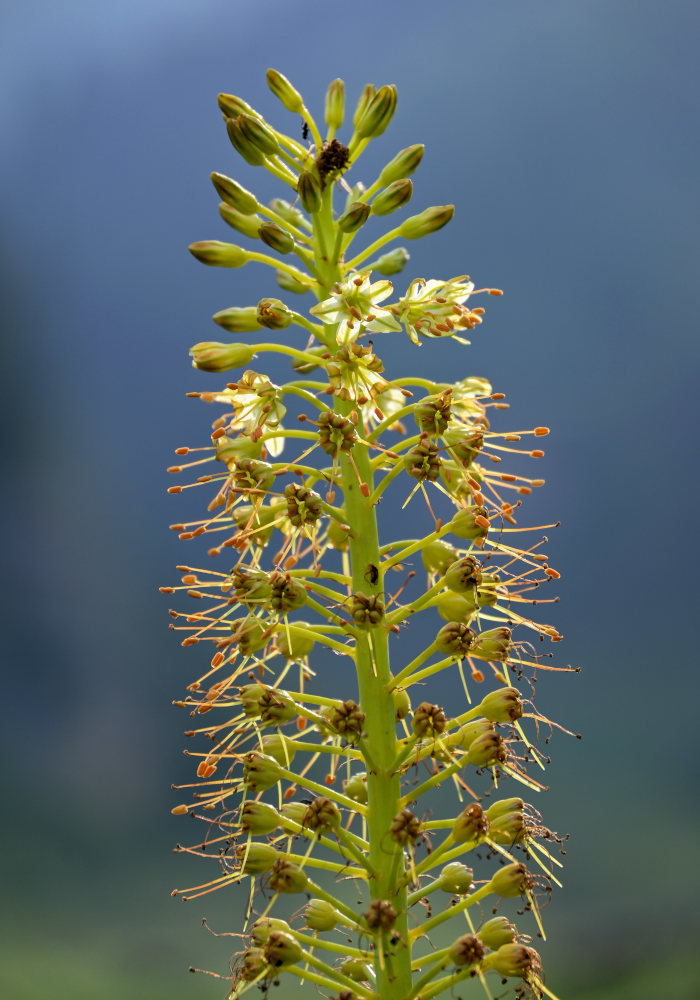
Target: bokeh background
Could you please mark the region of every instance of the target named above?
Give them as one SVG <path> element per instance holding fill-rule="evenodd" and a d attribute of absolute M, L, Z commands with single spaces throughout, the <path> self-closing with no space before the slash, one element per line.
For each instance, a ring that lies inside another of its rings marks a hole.
<path fill-rule="evenodd" d="M 478 283 L 503 287 L 471 347 L 429 341 L 420 356 L 404 337 L 379 344 L 389 372 L 418 365 L 435 378 L 485 374 L 511 401 L 509 426 L 552 426 L 541 468 L 549 483 L 531 502 L 532 519 L 562 519 L 549 550 L 563 574 L 556 620 L 568 639 L 561 651 L 584 672 L 544 679 L 539 706 L 585 736 L 582 742 L 556 737 L 544 811 L 549 825 L 570 832 L 565 885 L 546 912 L 548 983 L 563 1000 L 687 1000 L 700 994 L 697 840 L 697 547 L 698 446 L 695 407 L 698 390 L 698 37 L 700 10 L 694 0 L 355 0 L 351 3 L 274 0 L 4 0 L 0 9 L 0 208 L 2 219 L 3 640 L 1 993 L 11 999 L 220 998 L 227 984 L 186 973 L 190 963 L 224 973 L 236 939 L 213 939 L 200 924 L 235 931 L 241 902 L 232 893 L 181 905 L 168 894 L 192 874 L 168 848 L 181 836 L 169 782 L 181 777 L 182 717 L 168 705 L 197 671 L 197 653 L 174 642 L 158 584 L 174 582 L 174 563 L 193 560 L 166 526 L 183 515 L 165 472 L 175 445 L 204 443 L 210 414 L 184 394 L 217 380 L 190 369 L 186 350 L 193 342 L 217 336 L 210 314 L 276 292 L 264 269 L 227 272 L 198 266 L 185 250 L 191 240 L 227 237 L 207 175 L 213 169 L 234 175 L 266 199 L 279 192 L 235 157 L 215 106 L 218 91 L 237 92 L 284 129 L 300 127 L 267 90 L 264 72 L 272 64 L 290 77 L 320 116 L 327 82 L 344 78 L 352 107 L 366 81 L 399 86 L 396 119 L 350 177 L 369 182 L 396 150 L 419 140 L 427 145 L 410 208 L 455 201 L 455 221 L 440 234 L 413 246 L 406 279 L 470 273 Z"/>

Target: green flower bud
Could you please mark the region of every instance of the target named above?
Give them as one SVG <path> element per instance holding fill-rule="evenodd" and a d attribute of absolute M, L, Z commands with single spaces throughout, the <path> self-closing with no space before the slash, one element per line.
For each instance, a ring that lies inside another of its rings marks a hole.
<path fill-rule="evenodd" d="M 471 721 L 465 724 L 460 728 L 459 733 L 458 746 L 464 750 L 469 750 L 474 740 L 486 734 L 492 735 L 495 734 L 494 724 L 484 718 Z"/>
<path fill-rule="evenodd" d="M 302 825 L 302 821 L 306 813 L 307 804 L 299 802 L 284 802 L 281 807 L 280 811 L 283 818 L 282 824 L 285 831 L 293 830 L 290 824 L 285 825 L 285 819 L 295 824 Z"/>
<path fill-rule="evenodd" d="M 343 782 L 343 791 L 346 796 L 354 801 L 362 804 L 366 804 L 368 800 L 367 777 L 366 772 L 359 772 L 346 779 Z"/>
<path fill-rule="evenodd" d="M 233 620 L 229 622 L 234 641 L 238 643 L 239 652 L 244 656 L 252 655 L 266 644 L 265 626 L 257 619 L 250 616 Z"/>
<path fill-rule="evenodd" d="M 372 204 L 372 213 L 377 216 L 384 216 L 392 213 L 405 204 L 411 199 L 413 191 L 412 182 L 408 178 L 403 178 L 392 183 L 377 195 Z"/>
<path fill-rule="evenodd" d="M 481 806 L 477 803 L 472 803 L 461 812 L 454 822 L 452 829 L 452 833 L 456 843 L 465 843 L 478 844 L 484 840 L 488 832 L 488 821 Z"/>
<path fill-rule="evenodd" d="M 376 93 L 376 89 L 373 84 L 367 84 L 364 88 L 356 107 L 353 118 L 353 125 L 355 129 L 364 115 L 371 101 L 374 97 Z"/>
<path fill-rule="evenodd" d="M 302 206 L 308 213 L 313 214 L 319 211 L 321 207 L 322 199 L 321 187 L 317 178 L 314 174 L 308 171 L 302 171 L 299 176 L 297 189 Z"/>
<path fill-rule="evenodd" d="M 259 226 L 258 233 L 259 237 L 265 244 L 281 254 L 286 255 L 292 251 L 294 247 L 294 241 L 292 237 L 285 229 L 273 222 L 266 222 Z"/>
<path fill-rule="evenodd" d="M 394 182 L 407 177 L 416 170 L 422 159 L 424 151 L 424 145 L 416 144 L 401 150 L 383 169 L 378 178 L 378 185 L 386 187 Z"/>
<path fill-rule="evenodd" d="M 452 219 L 454 212 L 454 205 L 430 207 L 419 214 L 408 218 L 400 225 L 399 236 L 409 239 L 418 239 L 437 231 L 447 224 Z"/>
<path fill-rule="evenodd" d="M 272 487 L 275 479 L 275 471 L 269 463 L 251 458 L 244 458 L 237 463 L 234 472 L 233 478 L 237 486 L 247 489 L 266 492 Z"/>
<path fill-rule="evenodd" d="M 383 600 L 379 595 L 365 595 L 362 591 L 358 591 L 352 595 L 350 603 L 350 613 L 354 624 L 361 629 L 369 629 L 380 624 L 384 617 L 385 611 Z"/>
<path fill-rule="evenodd" d="M 334 519 L 330 519 L 327 528 L 327 540 L 332 547 L 339 551 L 347 551 L 350 545 L 351 529 L 347 526 L 342 524 Z"/>
<path fill-rule="evenodd" d="M 248 948 L 243 953 L 240 971 L 241 978 L 246 982 L 251 982 L 261 977 L 264 972 L 268 967 L 264 957 L 263 950 L 259 948 Z"/>
<path fill-rule="evenodd" d="M 344 208 L 345 213 L 355 202 L 364 200 L 367 190 L 365 185 L 359 180 L 347 193 Z M 368 270 L 370 268 L 363 268 L 364 270 Z"/>
<path fill-rule="evenodd" d="M 286 659 L 297 662 L 306 658 L 312 650 L 315 644 L 315 637 L 308 631 L 311 627 L 309 623 L 298 621 L 282 628 L 277 635 L 277 649 Z"/>
<path fill-rule="evenodd" d="M 225 118 L 235 118 L 244 113 L 256 117 L 260 117 L 258 113 L 246 102 L 238 96 L 221 93 L 217 99 L 219 107 Z"/>
<path fill-rule="evenodd" d="M 336 129 L 342 126 L 344 118 L 344 106 L 345 102 L 344 83 L 341 79 L 336 79 L 330 83 L 326 95 L 324 113 L 325 121 L 329 128 Z"/>
<path fill-rule="evenodd" d="M 248 307 L 232 307 L 215 313 L 212 318 L 218 325 L 234 333 L 252 332 L 262 328 L 257 320 L 257 308 L 253 306 Z"/>
<path fill-rule="evenodd" d="M 392 819 L 389 832 L 391 839 L 404 846 L 408 844 L 415 843 L 420 836 L 423 828 L 421 823 L 413 812 L 407 809 L 403 809 Z"/>
<path fill-rule="evenodd" d="M 235 245 L 215 240 L 195 242 L 188 247 L 189 252 L 199 261 L 210 266 L 228 267 L 235 268 L 243 266 L 249 260 L 249 255 L 245 250 Z"/>
<path fill-rule="evenodd" d="M 478 505 L 474 505 L 457 512 L 450 521 L 450 530 L 456 537 L 470 541 L 474 541 L 485 538 L 488 533 L 489 525 L 486 507 Z"/>
<path fill-rule="evenodd" d="M 243 779 L 246 786 L 254 793 L 273 787 L 280 780 L 279 765 L 275 759 L 266 755 L 253 750 L 244 756 L 244 772 Z"/>
<path fill-rule="evenodd" d="M 260 325 L 269 329 L 278 330 L 288 328 L 292 322 L 292 311 L 280 300 L 276 298 L 263 298 L 258 304 L 256 313 L 256 317 Z"/>
<path fill-rule="evenodd" d="M 361 201 L 357 201 L 352 203 L 344 213 L 338 218 L 337 223 L 340 230 L 347 234 L 357 231 L 366 221 L 370 214 L 371 210 L 370 206 L 366 203 Z"/>
<path fill-rule="evenodd" d="M 261 151 L 254 145 L 250 141 L 248 137 L 243 133 L 240 123 L 243 115 L 240 115 L 236 118 L 227 118 L 226 123 L 227 133 L 232 144 L 238 153 L 252 166 L 261 166 L 264 162 L 265 158 Z"/>
<path fill-rule="evenodd" d="M 504 916 L 497 916 L 485 922 L 479 930 L 478 935 L 482 942 L 489 948 L 498 949 L 503 945 L 513 942 L 517 934 L 517 928 Z"/>
<path fill-rule="evenodd" d="M 450 565 L 458 559 L 458 554 L 455 548 L 448 543 L 440 540 L 436 540 L 424 546 L 421 551 L 421 555 L 424 567 L 429 573 L 433 573 L 443 576 Z"/>
<path fill-rule="evenodd" d="M 273 610 L 280 614 L 286 614 L 290 611 L 299 609 L 306 603 L 307 593 L 303 583 L 292 578 L 286 573 L 272 572 L 270 579 L 272 590 L 270 604 Z"/>
<path fill-rule="evenodd" d="M 484 717 L 493 722 L 512 722 L 522 717 L 523 711 L 523 703 L 518 690 L 512 687 L 504 687 L 491 692 L 485 696 L 480 705 L 480 710 Z"/>
<path fill-rule="evenodd" d="M 191 347 L 190 352 L 193 367 L 203 371 L 220 372 L 248 365 L 255 356 L 255 348 L 248 345 L 235 343 L 227 344 L 216 342 L 201 342 Z"/>
<path fill-rule="evenodd" d="M 300 113 L 304 105 L 303 99 L 300 93 L 295 89 L 287 78 L 276 70 L 271 68 L 267 70 L 267 81 L 271 91 L 282 103 L 286 109 L 293 113 Z"/>
<path fill-rule="evenodd" d="M 401 272 L 404 268 L 410 257 L 410 256 L 404 247 L 399 247 L 382 255 L 370 264 L 366 265 L 367 270 L 376 271 L 385 276 L 390 276 Z"/>
<path fill-rule="evenodd" d="M 406 717 L 411 711 L 411 701 L 407 690 L 403 688 L 397 688 L 392 692 L 395 714 L 395 720 L 400 721 Z"/>
<path fill-rule="evenodd" d="M 422 441 L 403 458 L 407 473 L 421 482 L 426 481 L 434 482 L 439 478 L 441 461 L 437 445 L 433 442 Z"/>
<path fill-rule="evenodd" d="M 438 652 L 460 658 L 470 654 L 475 641 L 476 634 L 463 622 L 452 621 L 441 628 L 437 634 L 435 642 Z"/>
<path fill-rule="evenodd" d="M 498 660 L 502 661 L 507 660 L 511 646 L 511 630 L 506 627 L 499 627 L 479 633 L 472 651 L 472 656 L 488 661 Z"/>
<path fill-rule="evenodd" d="M 243 113 L 236 120 L 240 130 L 240 134 L 256 149 L 264 156 L 271 156 L 279 153 L 279 144 L 272 130 L 260 119 Z"/>
<path fill-rule="evenodd" d="M 276 930 L 271 931 L 264 946 L 264 957 L 268 964 L 275 968 L 294 964 L 300 961 L 303 955 L 302 948 L 291 934 Z"/>
<path fill-rule="evenodd" d="M 303 213 L 283 198 L 273 198 L 269 203 L 270 209 L 283 219 L 287 223 L 291 226 L 302 229 L 309 228 L 309 224 Z"/>
<path fill-rule="evenodd" d="M 260 207 L 256 197 L 250 192 L 235 181 L 227 176 L 213 171 L 210 176 L 213 184 L 222 201 L 242 215 L 247 216 L 255 214 Z"/>
<path fill-rule="evenodd" d="M 291 275 L 284 271 L 276 270 L 275 275 L 278 286 L 284 290 L 296 294 L 304 294 L 309 290 L 307 286 L 300 282 Z M 295 369 L 299 362 L 293 361 Z"/>
<path fill-rule="evenodd" d="M 367 926 L 372 930 L 379 930 L 386 932 L 392 929 L 396 922 L 398 916 L 396 911 L 390 902 L 386 900 L 378 899 L 371 902 L 364 916 Z"/>
<path fill-rule="evenodd" d="M 285 692 L 277 688 L 264 688 L 259 700 L 261 722 L 270 725 L 280 725 L 293 719 L 297 714 L 297 709 L 294 700 Z"/>
<path fill-rule="evenodd" d="M 275 848 L 268 844 L 264 843 L 253 842 L 249 844 L 242 844 L 236 850 L 236 855 L 242 865 L 242 873 L 248 875 L 255 875 L 264 873 L 272 868 L 278 857 L 278 853 Z"/>
<path fill-rule="evenodd" d="M 478 736 L 471 742 L 467 757 L 468 763 L 476 767 L 493 766 L 506 761 L 507 755 L 503 739 L 494 732 Z"/>
<path fill-rule="evenodd" d="M 282 817 L 273 806 L 265 802 L 250 800 L 244 803 L 240 811 L 241 828 L 244 833 L 251 833 L 255 835 L 263 835 L 268 834 L 278 827 Z"/>
<path fill-rule="evenodd" d="M 314 930 L 327 932 L 333 930 L 341 917 L 340 913 L 328 901 L 312 897 L 306 905 L 303 910 L 306 926 Z"/>
<path fill-rule="evenodd" d="M 461 967 L 478 964 L 484 956 L 485 952 L 484 946 L 478 937 L 473 934 L 465 934 L 452 943 L 448 951 L 449 956 L 451 960 L 456 966 Z"/>
<path fill-rule="evenodd" d="M 262 917 L 254 922 L 251 931 L 251 937 L 256 946 L 264 945 L 272 932 L 277 932 L 290 933 L 291 929 L 287 921 L 279 918 L 266 917 Z"/>
<path fill-rule="evenodd" d="M 308 807 L 302 823 L 303 826 L 316 832 L 321 833 L 338 828 L 341 822 L 341 814 L 334 802 L 325 796 L 321 796 L 314 799 Z"/>
<path fill-rule="evenodd" d="M 445 892 L 455 895 L 466 895 L 469 891 L 473 881 L 473 870 L 459 862 L 453 862 L 444 866 L 441 871 L 438 881 L 440 889 Z"/>
<path fill-rule="evenodd" d="M 449 589 L 457 593 L 473 593 L 481 577 L 480 564 L 472 555 L 468 555 L 451 564 L 444 577 L 444 582 Z"/>
<path fill-rule="evenodd" d="M 391 120 L 396 109 L 397 97 L 396 87 L 392 85 L 385 85 L 380 88 L 371 98 L 364 112 L 355 127 L 356 135 L 361 138 L 375 138 L 384 132 Z"/>
<path fill-rule="evenodd" d="M 300 867 L 280 857 L 274 864 L 268 877 L 270 888 L 275 892 L 290 894 L 305 892 L 309 879 Z"/>
<path fill-rule="evenodd" d="M 341 965 L 341 970 L 342 974 L 356 982 L 365 982 L 372 981 L 372 970 L 370 965 L 362 960 L 357 958 L 347 958 Z"/>
<path fill-rule="evenodd" d="M 354 701 L 349 700 L 331 709 L 327 715 L 328 723 L 335 732 L 343 736 L 348 743 L 353 743 L 362 735 L 365 719 L 365 715 Z"/>
<path fill-rule="evenodd" d="M 416 709 L 413 714 L 412 725 L 413 732 L 420 737 L 434 737 L 444 732 L 446 725 L 446 717 L 443 709 L 436 705 L 426 702 L 422 702 Z"/>
<path fill-rule="evenodd" d="M 514 942 L 503 945 L 496 951 L 490 953 L 485 959 L 482 967 L 484 970 L 491 969 L 506 977 L 519 977 L 525 979 L 532 976 L 539 979 L 541 975 L 541 958 L 535 949 Z"/>
<path fill-rule="evenodd" d="M 264 754 L 271 757 L 279 763 L 282 767 L 288 768 L 294 759 L 296 752 L 296 748 L 294 742 L 288 739 L 282 733 L 275 733 L 273 734 L 268 734 L 262 737 L 262 750 Z"/>
<path fill-rule="evenodd" d="M 319 443 L 324 452 L 332 456 L 337 457 L 341 451 L 348 454 L 357 440 L 357 434 L 351 421 L 330 409 L 321 413 L 318 420 L 319 436 Z"/>
<path fill-rule="evenodd" d="M 300 484 L 290 483 L 285 487 L 284 494 L 287 505 L 287 515 L 292 524 L 296 527 L 302 527 L 315 523 L 322 514 L 322 504 L 321 497 L 314 491 Z"/>

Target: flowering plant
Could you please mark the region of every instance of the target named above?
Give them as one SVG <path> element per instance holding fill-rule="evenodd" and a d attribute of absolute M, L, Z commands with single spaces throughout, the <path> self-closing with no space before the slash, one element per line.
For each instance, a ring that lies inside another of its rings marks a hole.
<path fill-rule="evenodd" d="M 408 202 L 423 146 L 402 149 L 369 187 L 345 181 L 370 140 L 385 131 L 396 106 L 396 88 L 366 86 L 357 105 L 347 146 L 335 138 L 344 121 L 344 86 L 338 79 L 328 87 L 324 138 L 297 89 L 277 71 L 268 70 L 268 84 L 287 110 L 303 119 L 303 142 L 290 137 L 233 94 L 218 96 L 229 138 L 243 159 L 268 171 L 291 189 L 290 199 L 264 204 L 229 176 L 212 174 L 223 219 L 257 248 L 209 240 L 191 245 L 192 255 L 206 264 L 234 269 L 255 261 L 272 267 L 281 292 L 317 299 L 305 314 L 273 296 L 251 306 L 224 308 L 212 317 L 222 329 L 259 339 L 195 344 L 192 364 L 205 371 L 241 370 L 225 387 L 193 394 L 217 408 L 210 445 L 202 449 L 179 448 L 174 474 L 194 468 L 215 491 L 202 518 L 173 526 L 182 539 L 206 541 L 212 568 L 181 567 L 181 586 L 161 589 L 193 598 L 199 608 L 170 611 L 185 646 L 210 646 L 209 662 L 179 702 L 191 716 L 196 782 L 179 786 L 186 800 L 172 812 L 199 817 L 207 832 L 183 851 L 213 859 L 219 871 L 202 885 L 175 892 L 185 899 L 249 883 L 241 948 L 232 961 L 231 999 L 288 974 L 339 1000 L 429 1000 L 478 979 L 488 997 L 491 977 L 513 978 L 520 993 L 551 996 L 531 936 L 544 937 L 539 902 L 558 881 L 557 837 L 519 794 L 538 794 L 547 759 L 536 742 L 552 726 L 531 701 L 538 671 L 555 670 L 525 637 L 559 641 L 556 627 L 529 618 L 545 584 L 559 576 L 536 541 L 519 522 L 521 500 L 544 480 L 503 471 L 501 462 L 518 452 L 537 460 L 544 453 L 526 441 L 547 435 L 547 427 L 506 433 L 491 424 L 506 404 L 483 377 L 465 377 L 453 383 L 387 375 L 370 334 L 406 332 L 411 340 L 460 336 L 483 322 L 484 308 L 470 305 L 475 295 L 501 295 L 499 289 L 476 289 L 468 276 L 414 281 L 396 298 L 390 277 L 400 273 L 410 256 L 403 246 L 380 253 L 390 241 L 427 237 L 452 219 L 453 206 L 428 207 L 356 252 L 353 246 L 370 216 L 390 215 Z M 424 527 L 415 537 L 379 539 L 376 506 L 394 501 L 404 476 L 425 502 Z M 416 614 L 425 619 L 433 637 L 396 667 L 396 636 L 411 632 Z M 281 353 L 292 365 L 291 379 L 279 386 L 251 364 L 264 352 Z M 423 682 L 446 671 L 455 685 L 448 711 L 432 701 Z M 529 923 L 522 929 L 498 910 L 509 899 L 521 899 Z M 443 819 L 434 816 L 451 787 L 457 800 Z M 294 426 L 284 424 L 292 405 L 301 410 Z M 276 341 L 260 339 L 263 331 L 285 331 Z"/>

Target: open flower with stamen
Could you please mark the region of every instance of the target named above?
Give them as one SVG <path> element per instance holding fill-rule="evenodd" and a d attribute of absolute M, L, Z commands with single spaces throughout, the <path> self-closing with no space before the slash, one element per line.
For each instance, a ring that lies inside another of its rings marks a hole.
<path fill-rule="evenodd" d="M 392 312 L 405 329 L 412 343 L 421 346 L 420 336 L 433 337 L 452 337 L 464 344 L 470 343 L 458 335 L 460 330 L 471 329 L 482 321 L 483 309 L 470 310 L 463 305 L 474 291 L 474 284 L 464 275 L 446 281 L 431 279 L 414 279 Z"/>
<path fill-rule="evenodd" d="M 391 295 L 393 288 L 391 282 L 385 279 L 371 283 L 369 273 L 350 273 L 347 278 L 334 286 L 331 295 L 310 309 L 310 313 L 322 321 L 326 326 L 337 326 L 335 338 L 340 346 L 352 343 L 366 331 L 379 332 L 396 331 L 402 329 L 394 318 L 390 309 L 378 305 Z"/>

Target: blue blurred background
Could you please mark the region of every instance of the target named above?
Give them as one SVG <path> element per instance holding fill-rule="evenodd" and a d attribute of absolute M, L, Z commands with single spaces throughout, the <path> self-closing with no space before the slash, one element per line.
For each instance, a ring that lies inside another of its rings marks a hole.
<path fill-rule="evenodd" d="M 442 233 L 412 246 L 406 279 L 470 273 L 477 283 L 504 288 L 469 348 L 430 340 L 419 356 L 404 337 L 377 342 L 390 374 L 418 366 L 435 378 L 487 375 L 512 404 L 507 426 L 551 425 L 542 471 L 549 483 L 530 503 L 533 520 L 563 520 L 549 551 L 563 572 L 556 621 L 567 638 L 563 653 L 585 671 L 542 680 L 538 705 L 585 739 L 554 738 L 544 814 L 549 825 L 571 833 L 564 887 L 546 911 L 548 982 L 563 1000 L 690 1000 L 700 994 L 697 840 L 697 660 L 695 643 L 698 336 L 698 5 L 692 0 L 470 0 L 315 2 L 192 0 L 3 0 L 0 17 L 3 390 L 4 664 L 1 991 L 16 999 L 221 998 L 227 984 L 186 974 L 190 963 L 224 973 L 236 939 L 214 939 L 200 927 L 204 914 L 216 929 L 236 930 L 240 902 L 224 893 L 182 906 L 170 899 L 170 888 L 202 877 L 168 849 L 181 836 L 169 783 L 181 777 L 182 718 L 168 705 L 197 671 L 197 653 L 174 642 L 157 585 L 175 581 L 174 563 L 194 559 L 166 525 L 185 516 L 182 500 L 165 495 L 173 447 L 205 441 L 210 414 L 183 394 L 219 382 L 188 367 L 189 345 L 218 335 L 209 317 L 221 307 L 254 303 L 277 288 L 263 269 L 227 272 L 199 267 L 185 250 L 192 240 L 228 237 L 208 175 L 214 169 L 235 176 L 265 199 L 282 193 L 238 159 L 228 142 L 215 101 L 219 90 L 239 94 L 285 129 L 300 127 L 266 89 L 265 69 L 273 65 L 291 78 L 320 117 L 327 82 L 342 76 L 352 108 L 365 82 L 397 84 L 400 102 L 392 127 L 374 143 L 351 179 L 369 182 L 398 149 L 420 140 L 427 146 L 410 209 L 454 201 L 456 218 Z"/>

